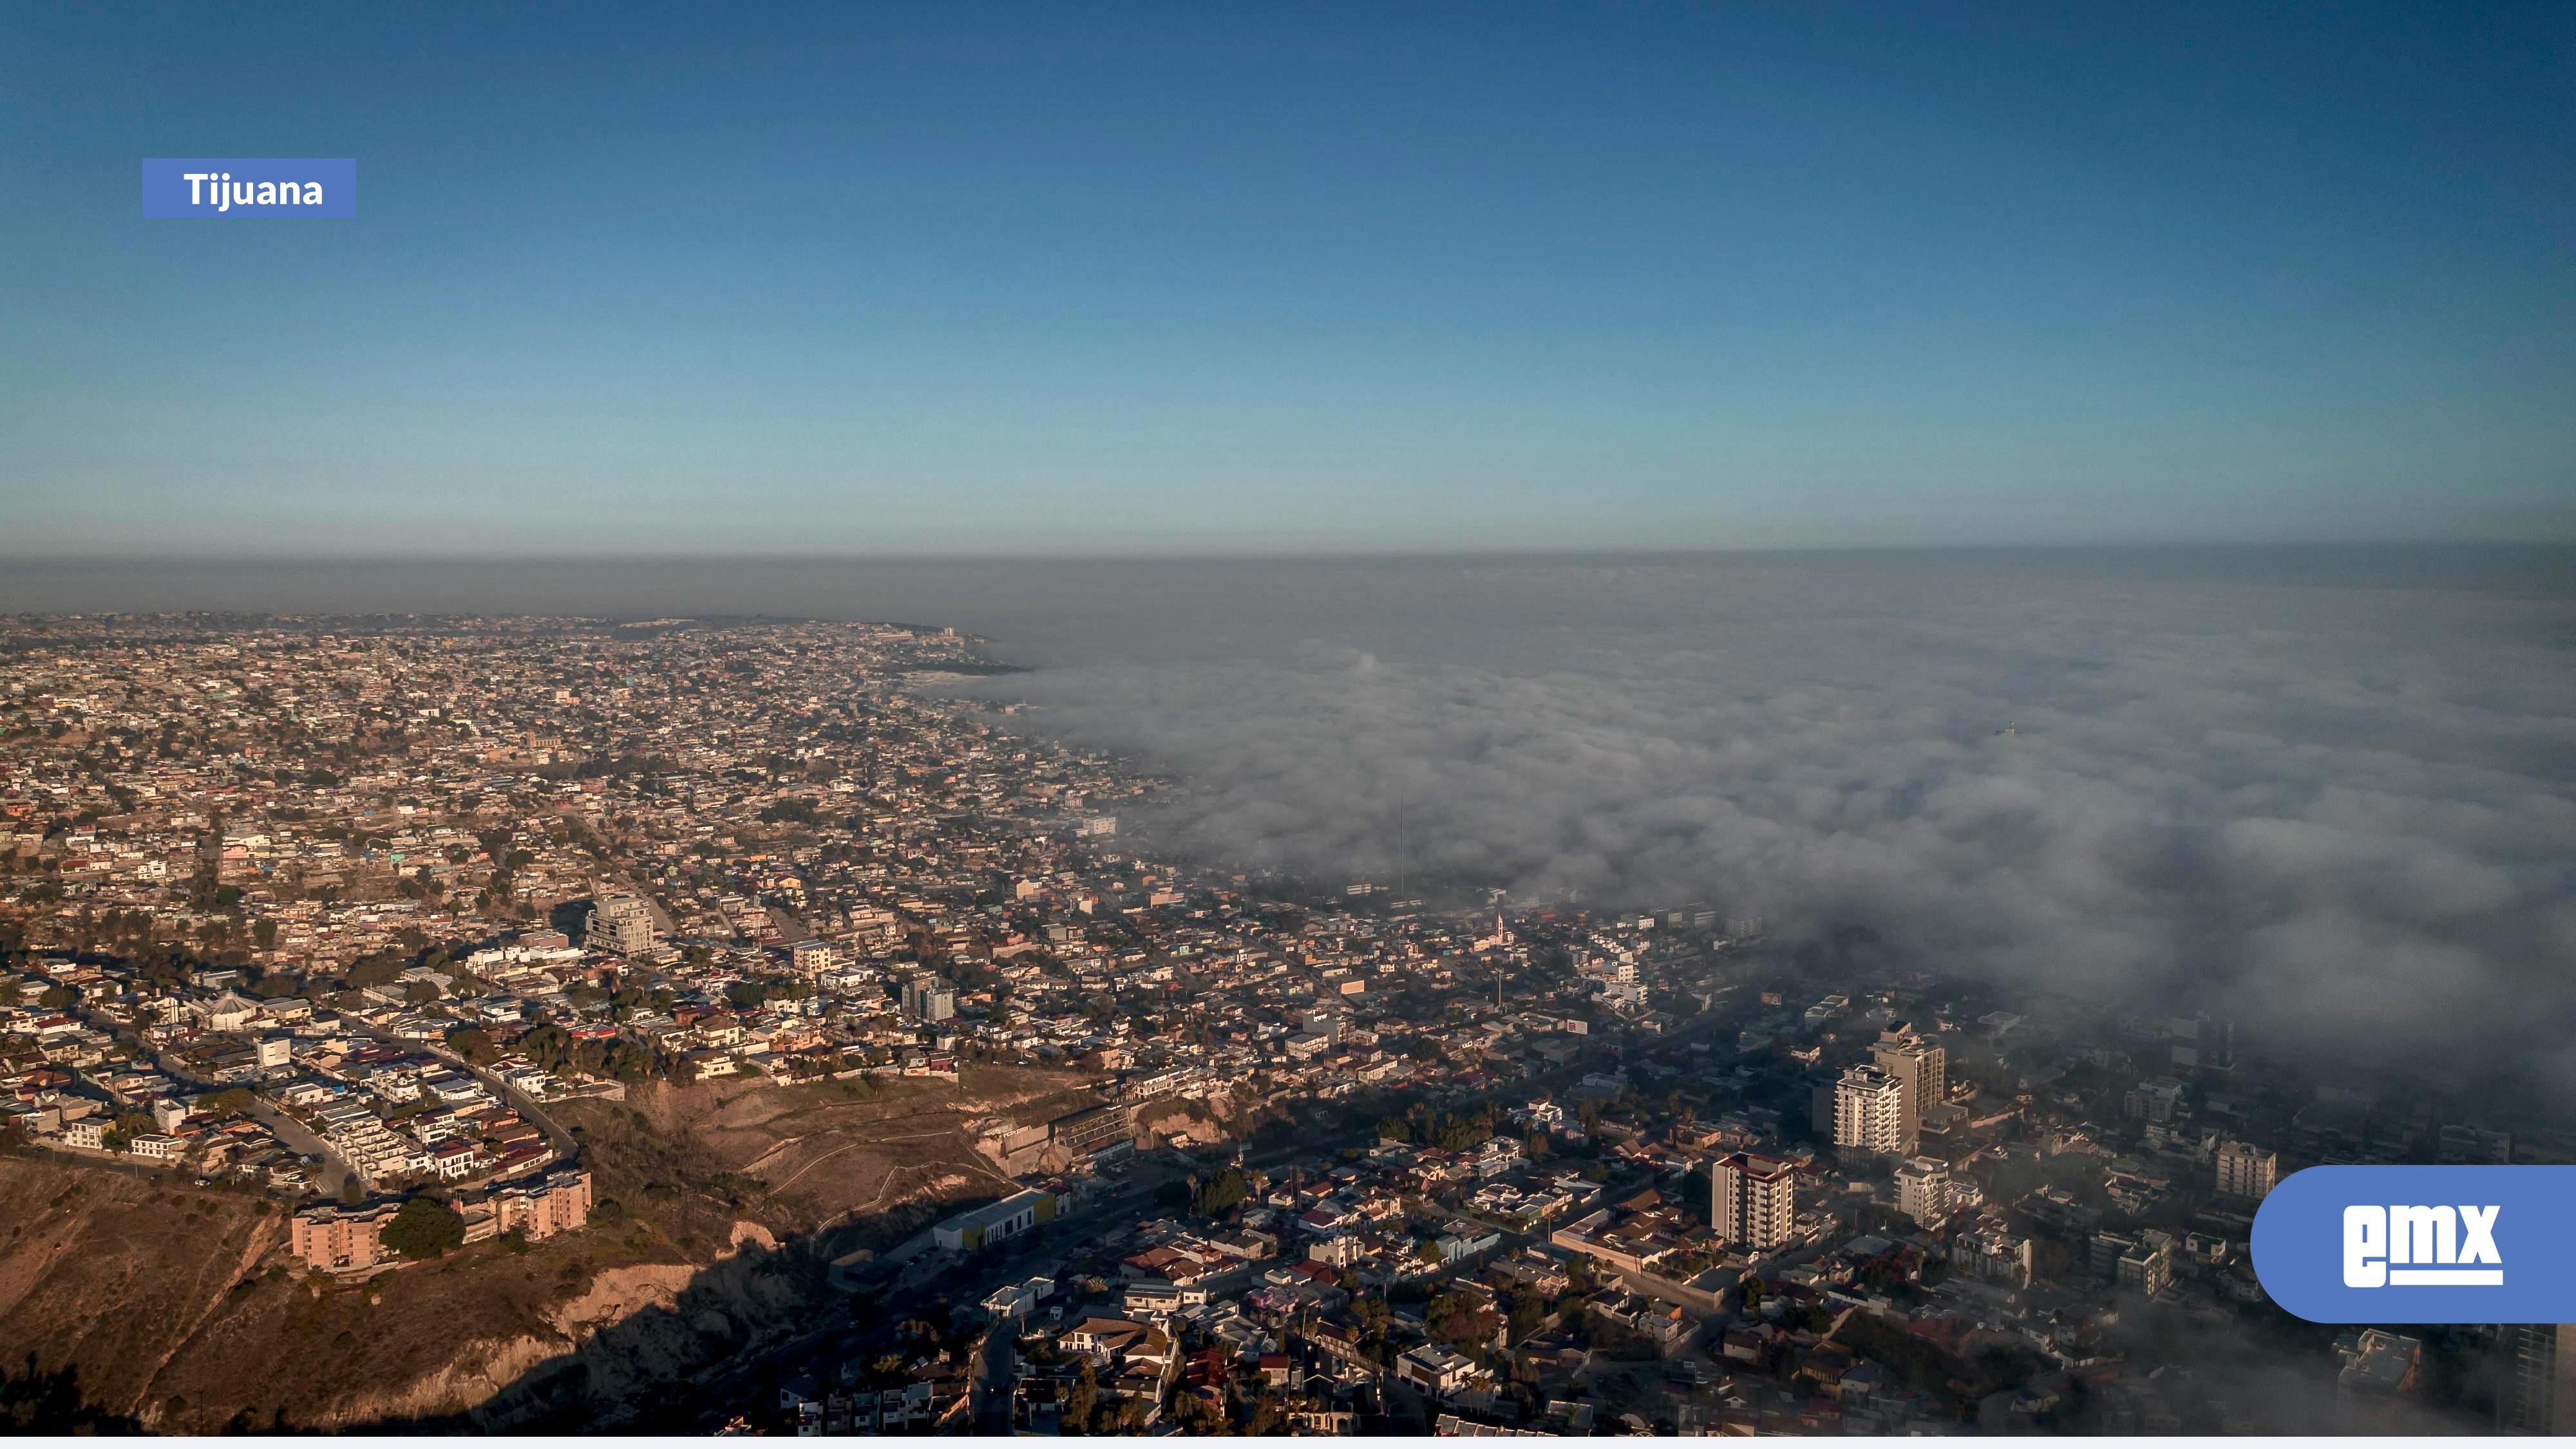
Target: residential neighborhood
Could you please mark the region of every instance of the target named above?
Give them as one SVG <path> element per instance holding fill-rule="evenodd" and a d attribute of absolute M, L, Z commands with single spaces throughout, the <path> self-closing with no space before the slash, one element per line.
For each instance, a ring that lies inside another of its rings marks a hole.
<path fill-rule="evenodd" d="M 1244 876 L 1157 858 L 1120 829 L 1161 787 L 1112 760 L 1051 741 L 966 687 L 999 668 L 949 629 L 779 621 L 19 619 L 0 632 L 0 1009 L 8 1138 L 27 1150 L 236 1185 L 292 1209 L 291 1256 L 313 1273 L 364 1278 L 466 1242 L 585 1232 L 593 1174 L 548 1105 L 706 1083 L 950 1082 L 981 1063 L 1066 1072 L 1084 1091 L 1038 1121 L 993 1115 L 975 1143 L 999 1190 L 926 1228 L 903 1253 L 834 1265 L 834 1283 L 883 1307 L 861 1340 L 797 1348 L 774 1403 L 718 1405 L 743 1424 L 807 1432 L 1251 1430 L 1294 1433 L 2231 1431 L 2272 1425 L 2281 1403 L 2240 1388 L 2245 1362 L 2279 1362 L 2354 1424 L 2476 1396 L 2492 1346 L 2469 1329 L 2336 1344 L 2270 1308 L 2246 1255 L 2253 1209 L 2289 1170 L 2325 1161 L 2533 1161 L 2565 1154 L 2564 1132 L 2461 1110 L 2432 1083 L 2344 1080 L 2237 1054 L 2230 1022 L 2204 1013 L 2118 1014 L 1918 969 L 1839 970 L 1774 945 L 1762 920 L 1690 901 L 1647 912 L 1408 893 L 1405 884 Z"/>

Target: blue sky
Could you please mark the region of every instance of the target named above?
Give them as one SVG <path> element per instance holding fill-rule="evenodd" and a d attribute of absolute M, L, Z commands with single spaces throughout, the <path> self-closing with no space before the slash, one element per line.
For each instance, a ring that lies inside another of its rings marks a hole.
<path fill-rule="evenodd" d="M 784 6 L 453 6 L 11 7 L 1 13 L 0 356 L 0 554 L 1123 553 L 2576 537 L 2576 10 L 2566 6 Z M 355 221 L 143 221 L 136 163 L 150 155 L 356 156 L 362 186 Z"/>

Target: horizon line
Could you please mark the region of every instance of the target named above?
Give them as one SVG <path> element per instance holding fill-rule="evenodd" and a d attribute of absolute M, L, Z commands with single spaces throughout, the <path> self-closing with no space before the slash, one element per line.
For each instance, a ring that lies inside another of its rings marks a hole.
<path fill-rule="evenodd" d="M 265 567 L 283 565 L 669 564 L 776 563 L 955 563 L 1402 562 L 1406 561 L 1943 555 L 2234 553 L 2299 551 L 2353 553 L 2399 550 L 2434 552 L 2511 551 L 2576 553 L 2576 534 L 2561 538 L 2445 538 L 2105 541 L 1982 543 L 1862 543 L 1834 544 L 1518 547 L 1158 551 L 862 551 L 688 552 L 644 550 L 621 552 L 337 552 L 219 553 L 157 552 L 0 553 L 0 566 L 168 565 Z"/>

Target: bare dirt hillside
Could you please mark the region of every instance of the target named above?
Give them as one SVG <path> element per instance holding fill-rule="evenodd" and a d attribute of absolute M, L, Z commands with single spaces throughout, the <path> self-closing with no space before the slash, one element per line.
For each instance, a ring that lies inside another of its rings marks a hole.
<path fill-rule="evenodd" d="M 729 1179 L 736 1209 L 758 1202 L 758 1215 L 779 1231 L 805 1231 L 883 1210 L 910 1199 L 977 1196 L 1012 1190 L 1014 1184 L 974 1149 L 976 1128 L 995 1118 L 1042 1121 L 1096 1102 L 1076 1073 L 970 1065 L 955 1085 L 928 1078 L 853 1080 L 790 1087 L 728 1080 L 645 1092 L 626 1105 L 582 1102 L 563 1115 L 579 1134 L 596 1134 L 606 1151 L 601 1160 L 633 1165 L 648 1175 L 632 1189 L 648 1199 L 667 1196 L 685 1164 Z"/>
<path fill-rule="evenodd" d="M 469 1407 L 597 1330 L 695 1278 L 704 1268 L 655 1224 L 612 1205 L 592 1230 L 517 1251 L 495 1241 L 353 1285 L 306 1274 L 285 1255 L 286 1215 L 272 1202 L 56 1159 L 0 1156 L 0 1218 L 14 1227 L 0 1251 L 0 1346 L 12 1367 L 71 1376 L 83 1403 L 166 1431 L 330 1427 Z"/>
<path fill-rule="evenodd" d="M 0 1249 L 0 1353 L 14 1370 L 30 1356 L 46 1372 L 71 1372 L 80 1398 L 116 1413 L 133 1413 L 177 1346 L 226 1307 L 244 1281 L 256 1282 L 285 1232 L 285 1215 L 263 1198 L 172 1186 L 170 1180 L 47 1159 L 0 1156 L 0 1221 L 8 1224 Z"/>
<path fill-rule="evenodd" d="M 421 1425 L 443 1427 L 577 1426 L 611 1404 L 642 1405 L 764 1341 L 844 1307 L 826 1282 L 827 1256 L 858 1246 L 886 1247 L 917 1230 L 949 1199 L 991 1196 L 1011 1185 L 973 1150 L 975 1123 L 1063 1111 L 1089 1100 L 1067 1074 L 971 1067 L 965 1081 L 799 1086 L 724 1083 L 640 1090 L 628 1103 L 573 1102 L 558 1114 L 579 1139 L 599 1204 L 590 1229 L 537 1245 L 481 1244 L 354 1285 L 307 1274 L 287 1259 L 285 1211 L 271 1200 L 49 1157 L 0 1155 L 0 1352 L 9 1368 L 69 1377 L 83 1406 L 165 1431 Z"/>

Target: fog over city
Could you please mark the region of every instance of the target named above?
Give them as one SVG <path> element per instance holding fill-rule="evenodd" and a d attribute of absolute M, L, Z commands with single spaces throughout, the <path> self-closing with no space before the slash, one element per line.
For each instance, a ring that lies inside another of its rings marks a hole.
<path fill-rule="evenodd" d="M 2262 1032 L 2407 1056 L 2464 1047 L 2525 1051 L 2562 1083 L 2576 1082 L 2562 975 L 2576 942 L 2576 805 L 2568 800 L 2576 679 L 2566 666 L 2570 600 L 2523 594 L 2147 576 L 2108 579 L 1845 559 L 1808 562 L 1482 565 L 1338 570 L 1310 612 L 1291 607 L 1271 575 L 1225 605 L 1174 594 L 1172 631 L 1199 617 L 1251 647 L 1094 658 L 992 686 L 1050 706 L 1050 726 L 1126 750 L 1188 782 L 1160 824 L 1171 839 L 1220 858 L 1383 881 L 1399 871 L 1492 881 L 1519 896 L 1631 907 L 1706 900 L 1800 938 L 1865 927 L 1880 959 L 2230 1012 Z"/>
<path fill-rule="evenodd" d="M 2576 597 L 2563 554 L 2462 552 L 1856 554 L 1580 559 L 972 563 L 737 562 L 279 568 L 21 579 L 10 606 L 160 605 L 809 614 L 951 624 L 990 636 L 993 657 L 1032 669 L 963 686 L 980 698 L 1031 703 L 1022 724 L 1115 749 L 1179 786 L 1130 827 L 1199 858 L 1343 881 L 1498 886 L 1517 898 L 1625 908 L 1704 902 L 1857 961 L 1976 972 L 2079 994 L 2229 1013 L 2252 1038 L 2438 1069 L 2459 1051 L 2576 1089 L 2567 964 L 2576 953 L 2576 669 Z"/>

